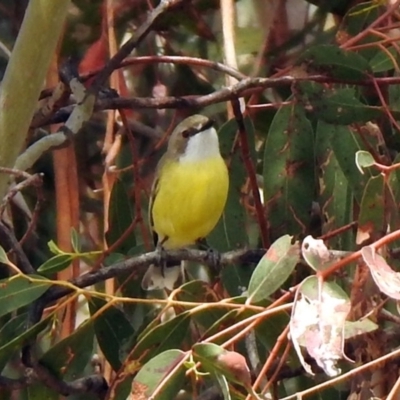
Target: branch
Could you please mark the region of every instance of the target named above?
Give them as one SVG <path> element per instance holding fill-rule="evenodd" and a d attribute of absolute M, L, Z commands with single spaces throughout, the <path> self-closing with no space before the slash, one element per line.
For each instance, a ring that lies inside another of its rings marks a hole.
<path fill-rule="evenodd" d="M 52 389 L 63 396 L 68 396 L 72 394 L 87 394 L 92 393 L 103 399 L 108 389 L 108 384 L 102 375 L 96 374 L 81 378 L 71 382 L 67 382 L 57 377 L 45 366 L 38 361 L 33 350 L 33 343 L 27 345 L 23 348 L 22 361 L 26 368 L 25 370 L 26 380 L 25 385 L 29 385 L 33 381 L 37 381 Z M 11 384 L 12 382 L 3 381 L 6 384 Z M 0 381 L 0 388 L 1 386 L 1 379 Z"/>
<path fill-rule="evenodd" d="M 29 367 L 25 369 L 25 376 L 20 378 L 12 379 L 4 376 L 0 376 L 0 388 L 11 390 L 16 390 L 21 389 L 32 384 L 32 383 L 39 382 L 54 390 L 58 393 L 64 396 L 68 396 L 74 394 L 94 394 L 101 399 L 105 398 L 108 389 L 108 385 L 105 379 L 100 375 L 95 374 L 69 382 L 65 382 L 55 377 L 43 366 L 38 363 L 33 367 Z"/>
<path fill-rule="evenodd" d="M 17 159 L 15 163 L 15 168 L 24 171 L 28 169 L 49 149 L 65 145 L 69 138 L 78 133 L 85 122 L 91 118 L 95 102 L 95 96 L 88 94 L 88 92 L 82 83 L 77 78 L 72 77 L 68 83 L 69 83 L 71 91 L 77 101 L 67 119 L 65 125 L 60 128 L 58 132 L 43 137 L 27 148 Z"/>
<path fill-rule="evenodd" d="M 13 231 L 6 226 L 3 222 L 0 222 L 0 242 L 6 251 L 10 250 L 14 252 L 16 256 L 18 265 L 21 271 L 26 274 L 35 274 L 36 272 L 25 253 L 20 244 L 16 238 Z"/>
<path fill-rule="evenodd" d="M 152 264 L 158 264 L 160 256 L 158 251 L 154 251 L 131 258 L 83 275 L 69 281 L 73 285 L 82 288 L 113 278 L 121 274 L 130 273 L 136 270 L 138 274 L 142 272 Z M 193 249 L 181 249 L 175 250 L 165 251 L 165 259 L 167 263 L 178 264 L 184 260 L 197 262 L 215 267 L 215 257 L 206 251 Z M 245 265 L 257 263 L 265 253 L 265 249 L 243 249 L 226 252 L 220 255 L 218 266 L 223 266 L 229 265 Z M 43 304 L 47 304 L 67 295 L 74 290 L 62 287 L 55 287 L 50 289 L 38 300 Z"/>
<path fill-rule="evenodd" d="M 95 106 L 95 111 L 101 111 L 113 109 L 165 109 L 202 108 L 216 103 L 228 101 L 249 95 L 253 92 L 276 87 L 289 86 L 297 82 L 310 81 L 321 83 L 335 83 L 352 84 L 362 86 L 374 86 L 373 79 L 368 79 L 356 81 L 349 81 L 336 79 L 322 75 L 309 75 L 311 76 L 301 78 L 290 76 L 286 76 L 275 78 L 246 78 L 234 85 L 220 89 L 209 94 L 201 96 L 192 95 L 188 96 L 172 97 L 174 96 L 156 98 L 148 97 L 116 98 L 103 98 L 97 99 Z M 66 121 L 74 108 L 73 104 L 59 109 L 45 124 L 61 123 Z M 375 78 L 376 85 L 383 86 L 394 85 L 400 83 L 400 77 L 385 78 Z M 36 124 L 31 128 L 37 128 L 45 125 Z"/>

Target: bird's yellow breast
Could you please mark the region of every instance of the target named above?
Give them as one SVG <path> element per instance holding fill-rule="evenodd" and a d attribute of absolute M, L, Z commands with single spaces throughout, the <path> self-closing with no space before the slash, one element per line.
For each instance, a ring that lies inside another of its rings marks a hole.
<path fill-rule="evenodd" d="M 196 240 L 206 237 L 216 225 L 223 211 L 226 202 L 229 182 L 227 169 L 222 157 L 218 156 L 199 161 L 189 162 L 169 161 L 164 164 L 159 172 L 157 187 L 151 211 L 154 230 L 157 234 L 160 242 L 167 237 L 163 245 L 166 249 L 177 248 L 194 244 Z"/>

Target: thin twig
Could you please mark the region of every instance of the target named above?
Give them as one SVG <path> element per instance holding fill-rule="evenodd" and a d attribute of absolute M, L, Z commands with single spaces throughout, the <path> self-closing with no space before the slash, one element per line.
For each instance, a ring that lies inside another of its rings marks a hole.
<path fill-rule="evenodd" d="M 15 236 L 13 231 L 6 226 L 3 222 L 0 222 L 0 242 L 3 247 L 6 247 L 6 250 L 10 249 L 16 255 L 17 261 L 18 266 L 21 271 L 26 274 L 32 274 L 36 273 L 24 251 Z"/>
<path fill-rule="evenodd" d="M 239 128 L 239 138 L 243 159 L 247 172 L 254 201 L 257 218 L 261 233 L 261 237 L 262 243 L 265 248 L 269 247 L 269 242 L 268 229 L 264 209 L 262 204 L 259 190 L 257 182 L 256 172 L 250 154 L 248 142 L 248 136 L 245 125 L 244 123 L 239 101 L 236 99 L 232 101 L 233 112 Z"/>
<path fill-rule="evenodd" d="M 111 59 L 107 63 L 101 71 L 95 77 L 90 87 L 91 92 L 95 94 L 99 91 L 115 69 L 119 67 L 121 63 L 142 41 L 153 28 L 159 17 L 179 5 L 184 2 L 181 0 L 162 0 L 159 4 L 150 14 L 145 23 L 140 26 L 133 37 L 125 43 Z"/>

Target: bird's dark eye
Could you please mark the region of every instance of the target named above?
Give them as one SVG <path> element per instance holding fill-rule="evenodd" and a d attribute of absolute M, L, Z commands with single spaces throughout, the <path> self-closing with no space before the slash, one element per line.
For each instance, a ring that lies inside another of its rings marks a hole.
<path fill-rule="evenodd" d="M 184 138 L 188 138 L 190 135 L 190 129 L 185 129 L 187 130 L 182 131 L 182 137 Z"/>

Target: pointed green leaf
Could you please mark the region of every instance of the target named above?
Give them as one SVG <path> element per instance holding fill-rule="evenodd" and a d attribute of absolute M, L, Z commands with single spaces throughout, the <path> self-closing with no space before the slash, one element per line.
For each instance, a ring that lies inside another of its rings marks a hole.
<path fill-rule="evenodd" d="M 81 251 L 81 244 L 79 234 L 75 228 L 72 228 L 71 231 L 71 244 L 73 249 L 76 253 L 80 253 Z"/>
<path fill-rule="evenodd" d="M 364 173 L 363 168 L 368 168 L 374 165 L 375 165 L 375 161 L 372 155 L 367 151 L 357 151 L 355 157 L 355 161 L 356 165 L 361 173 L 363 174 Z"/>
<path fill-rule="evenodd" d="M 222 217 L 212 232 L 208 235 L 207 242 L 211 247 L 219 251 L 225 251 L 246 246 L 247 242 L 247 236 L 245 227 L 246 223 L 245 211 L 242 204 L 240 195 L 242 187 L 246 179 L 246 171 L 239 152 L 231 153 L 234 140 L 237 130 L 237 125 L 236 121 L 232 119 L 223 125 L 218 132 L 221 144 L 221 150 L 222 154 L 225 158 L 231 155 L 229 170 L 229 189 L 227 202 Z"/>
<path fill-rule="evenodd" d="M 144 365 L 134 379 L 132 386 L 134 393 L 137 386 L 137 393 L 143 393 L 146 398 L 150 398 L 155 390 L 162 384 L 162 388 L 155 397 L 160 400 L 169 400 L 175 398 L 178 392 L 181 390 L 185 383 L 185 375 L 186 369 L 182 361 L 185 357 L 185 353 L 179 350 L 168 350 L 153 358 Z"/>
<path fill-rule="evenodd" d="M 396 111 L 400 111 L 400 84 L 395 84 L 397 85 L 390 85 L 388 89 L 389 95 L 389 105 L 391 110 Z M 397 117 L 396 120 L 399 120 L 400 118 Z M 396 132 L 397 134 L 397 130 L 396 128 Z"/>
<path fill-rule="evenodd" d="M 22 275 L 0 280 L 0 317 L 10 312 L 30 304 L 44 293 L 51 285 L 49 282 L 31 282 L 26 275 Z M 44 279 L 41 276 L 30 275 L 29 278 L 34 278 L 38 280 Z"/>
<path fill-rule="evenodd" d="M 27 313 L 24 313 L 13 318 L 6 324 L 2 328 L 0 331 L 0 371 L 4 367 L 11 355 L 19 350 L 25 341 L 35 336 L 46 328 L 49 324 L 52 318 L 51 315 L 36 324 L 29 329 L 26 329 Z"/>
<path fill-rule="evenodd" d="M 387 226 L 387 222 L 385 218 L 386 201 L 385 194 L 385 183 L 383 175 L 378 175 L 378 176 L 370 178 L 365 187 L 360 207 L 358 223 L 356 244 L 361 244 L 365 241 L 377 240 L 385 230 Z"/>
<path fill-rule="evenodd" d="M 54 254 L 65 254 L 57 245 L 53 240 L 50 240 L 48 243 L 49 250 Z"/>
<path fill-rule="evenodd" d="M 119 240 L 129 227 L 133 220 L 133 198 L 128 195 L 128 191 L 123 181 L 117 179 L 112 189 L 109 204 L 109 211 L 108 230 L 106 234 L 107 245 L 110 246 L 118 240 Z M 125 239 L 114 251 L 126 254 L 131 247 L 135 246 L 136 242 L 135 234 L 132 230 L 129 235 Z"/>
<path fill-rule="evenodd" d="M 245 358 L 240 354 L 236 352 L 227 350 L 213 343 L 200 343 L 193 346 L 193 356 L 194 360 L 200 362 L 203 369 L 212 374 L 220 374 L 226 377 L 229 381 L 248 387 L 250 383 L 250 373 Z"/>
<path fill-rule="evenodd" d="M 68 254 L 58 254 L 53 257 L 45 261 L 37 270 L 37 271 L 46 276 L 50 276 L 65 269 L 70 265 L 73 260 L 72 256 Z"/>
<path fill-rule="evenodd" d="M 320 289 L 317 276 L 308 276 L 301 284 L 300 292 L 304 295 L 309 299 L 313 301 L 318 301 L 320 298 Z M 323 292 L 326 292 L 329 297 L 333 297 L 339 299 L 349 301 L 349 297 L 347 294 L 337 283 L 324 281 L 322 287 Z"/>
<path fill-rule="evenodd" d="M 361 55 L 351 51 L 344 50 L 337 46 L 333 45 L 327 45 L 323 44 L 314 46 L 304 51 L 299 59 L 298 63 L 305 63 L 309 70 L 335 77 L 341 79 L 353 80 L 362 79 L 371 71 L 368 61 L 363 57 Z"/>
<path fill-rule="evenodd" d="M 364 31 L 363 37 L 360 42 L 363 44 L 373 43 L 382 39 L 374 33 L 368 33 L 367 27 L 385 12 L 386 8 L 383 2 L 373 0 L 359 3 L 349 9 L 349 2 L 344 0 L 344 7 L 347 12 L 342 20 L 337 34 L 346 37 L 350 37 L 358 35 L 360 32 Z M 367 59 L 371 59 L 379 50 L 377 46 L 372 45 L 358 50 L 358 53 L 362 55 Z"/>
<path fill-rule="evenodd" d="M 102 351 L 107 360 L 115 371 L 119 370 L 126 355 L 123 354 L 127 341 L 134 336 L 134 330 L 122 310 L 115 306 L 110 306 L 94 319 L 94 328 L 97 340 Z M 88 302 L 90 312 L 92 316 L 107 303 L 103 300 L 95 297 L 91 297 Z"/>
<path fill-rule="evenodd" d="M 347 339 L 363 334 L 371 332 L 375 330 L 379 329 L 379 325 L 378 325 L 374 322 L 366 318 L 356 321 L 346 321 L 345 324 L 345 329 L 344 336 L 345 334 L 345 339 Z"/>
<path fill-rule="evenodd" d="M 252 275 L 248 290 L 248 297 L 251 302 L 256 303 L 268 298 L 273 293 L 286 281 L 294 269 L 300 258 L 299 251 L 299 246 L 297 242 L 294 246 L 291 242 L 293 238 L 287 234 L 274 242 L 268 250 L 264 257 L 260 261 Z"/>
<path fill-rule="evenodd" d="M 270 230 L 273 234 L 273 240 L 284 234 L 301 235 L 305 233 L 310 223 L 310 207 L 314 198 L 314 153 L 313 148 L 314 136 L 312 127 L 309 121 L 305 116 L 303 107 L 295 105 L 281 107 L 275 116 L 269 130 L 265 146 L 263 170 L 264 186 L 264 198 Z"/>
<path fill-rule="evenodd" d="M 207 283 L 199 280 L 195 280 L 182 285 L 179 292 L 176 297 L 178 301 L 198 303 L 200 304 L 208 302 L 213 300 L 217 302 L 218 296 Z M 209 328 L 212 325 L 224 315 L 226 314 L 226 310 L 219 308 L 212 308 L 208 309 L 204 309 L 192 314 L 192 321 L 200 327 L 202 331 Z"/>
<path fill-rule="evenodd" d="M 300 82 L 297 87 L 296 95 L 313 115 L 318 115 L 318 118 L 328 123 L 346 125 L 357 122 L 367 122 L 380 117 L 384 114 L 381 107 L 370 106 L 363 103 L 359 100 L 354 87 L 336 88 L 328 88 L 321 84 L 313 82 Z"/>
<path fill-rule="evenodd" d="M 376 54 L 369 62 L 371 68 L 374 73 L 386 72 L 387 71 L 392 70 L 399 67 L 398 63 L 399 61 L 399 55 L 397 50 L 393 47 L 388 47 L 384 52 L 381 48 Z"/>
<path fill-rule="evenodd" d="M 188 330 L 190 323 L 190 312 L 184 312 L 169 320 L 163 323 L 152 324 L 139 336 L 138 341 L 134 349 L 130 355 L 130 359 L 136 359 L 140 357 L 143 362 L 146 362 L 158 354 L 170 349 L 182 347 L 183 343 L 189 339 Z"/>
<path fill-rule="evenodd" d="M 224 400 L 231 400 L 232 398 L 230 393 L 229 386 L 228 382 L 225 376 L 221 373 L 214 371 L 214 372 L 210 374 L 213 376 L 218 383 L 219 386 L 223 395 Z"/>
<path fill-rule="evenodd" d="M 237 309 L 233 309 L 229 311 L 225 311 L 224 315 L 219 319 L 214 322 L 208 329 L 203 332 L 203 337 L 208 337 L 216 334 L 221 331 L 221 327 L 227 327 L 232 326 L 236 323 L 241 321 L 246 318 L 255 314 L 249 311 L 245 312 L 240 312 L 239 313 Z M 216 339 L 216 344 L 221 344 L 230 337 L 229 334 L 227 334 L 219 337 L 217 341 Z M 246 297 L 244 297 L 234 299 L 239 301 L 237 303 L 245 303 Z"/>
<path fill-rule="evenodd" d="M 0 262 L 6 264 L 10 263 L 9 262 L 7 255 L 7 254 L 3 248 L 3 247 L 0 246 Z"/>
<path fill-rule="evenodd" d="M 85 322 L 80 326 L 69 336 L 62 340 L 52 347 L 40 358 L 40 362 L 52 371 L 57 376 L 68 381 L 76 379 L 82 376 L 86 367 L 92 358 L 93 352 L 94 334 L 92 322 Z"/>
<path fill-rule="evenodd" d="M 336 158 L 343 173 L 346 177 L 355 198 L 358 203 L 360 203 L 362 198 L 364 189 L 367 182 L 371 176 L 371 170 L 364 170 L 364 174 L 361 174 L 356 165 L 355 160 L 355 155 L 357 151 L 366 149 L 364 143 L 360 140 L 359 135 L 352 131 L 350 127 L 330 124 L 325 124 L 324 129 L 326 135 L 329 136 L 332 147 Z"/>
<path fill-rule="evenodd" d="M 316 134 L 315 156 L 319 173 L 319 183 L 318 187 L 319 193 L 318 200 L 320 212 L 316 214 L 316 224 L 318 228 L 320 221 L 322 224 L 322 232 L 326 233 L 337 229 L 352 222 L 353 220 L 353 200 L 351 191 L 346 177 L 341 169 L 331 145 L 331 137 L 329 133 L 329 126 L 325 122 L 320 120 L 317 125 Z M 339 248 L 344 250 L 353 248 L 354 241 L 353 232 L 350 230 L 330 239 L 330 243 L 333 248 Z M 324 218 L 319 218 L 320 214 Z M 315 236 L 320 233 L 314 233 Z"/>

